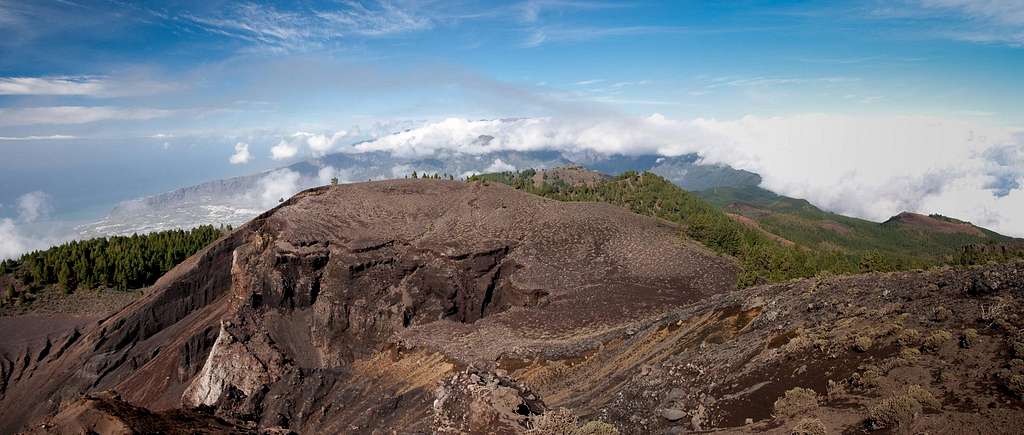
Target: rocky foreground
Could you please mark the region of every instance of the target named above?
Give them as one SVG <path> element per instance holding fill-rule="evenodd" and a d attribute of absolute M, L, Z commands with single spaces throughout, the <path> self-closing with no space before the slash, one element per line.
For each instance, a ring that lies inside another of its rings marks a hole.
<path fill-rule="evenodd" d="M 1018 433 L 1024 390 L 1024 336 L 1020 299 L 1024 283 L 1024 265 L 1014 264 L 973 269 L 819 278 L 735 291 L 736 263 L 682 239 L 674 225 L 604 204 L 554 202 L 500 186 L 445 181 L 401 180 L 317 188 L 300 194 L 245 225 L 172 270 L 136 302 L 91 325 L 52 336 L 0 356 L 0 432 L 77 433 L 165 432 L 386 433 L 682 433 L 692 431 L 841 433 L 879 430 L 918 433 Z"/>

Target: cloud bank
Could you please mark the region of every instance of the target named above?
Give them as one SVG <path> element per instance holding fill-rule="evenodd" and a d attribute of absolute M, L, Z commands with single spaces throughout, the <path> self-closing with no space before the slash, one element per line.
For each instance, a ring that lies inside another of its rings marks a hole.
<path fill-rule="evenodd" d="M 784 195 L 804 198 L 821 207 L 841 213 L 879 221 L 903 211 L 947 214 L 1012 235 L 1024 235 L 1024 222 L 1016 217 L 1024 214 L 1024 196 L 1020 188 L 1024 179 L 1024 134 L 1016 129 L 946 118 L 922 116 L 864 116 L 809 114 L 780 117 L 746 117 L 735 120 L 698 119 L 676 121 L 657 114 L 641 118 L 570 120 L 543 118 L 499 120 L 473 120 L 450 118 L 373 140 L 340 148 L 349 153 L 384 151 L 403 157 L 427 157 L 446 152 L 477 154 L 508 150 L 520 151 L 555 150 L 572 153 L 679 155 L 698 152 L 706 163 L 722 163 L 762 174 L 764 187 Z"/>
<path fill-rule="evenodd" d="M 45 248 L 66 239 L 52 234 L 47 235 L 31 234 L 24 227 L 47 217 L 53 210 L 51 197 L 43 191 L 35 191 L 19 196 L 14 204 L 18 214 L 17 220 L 10 218 L 0 218 L 0 259 L 16 258 L 27 252 Z"/>

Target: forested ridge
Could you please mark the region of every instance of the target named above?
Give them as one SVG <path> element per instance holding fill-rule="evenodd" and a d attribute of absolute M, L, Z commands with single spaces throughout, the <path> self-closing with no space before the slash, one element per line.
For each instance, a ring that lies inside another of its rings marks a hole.
<path fill-rule="evenodd" d="M 965 246 L 954 254 L 939 258 L 886 254 L 874 250 L 854 253 L 833 249 L 810 248 L 806 246 L 783 244 L 762 231 L 736 221 L 715 205 L 653 173 L 629 171 L 607 181 L 591 184 L 571 184 L 561 179 L 544 177 L 540 184 L 535 181 L 536 171 L 529 169 L 523 171 L 482 174 L 470 177 L 467 181 L 499 182 L 521 190 L 562 201 L 599 201 L 626 207 L 638 214 L 658 217 L 681 225 L 685 236 L 697 241 L 719 253 L 735 257 L 742 268 L 738 283 L 740 287 L 831 273 L 842 274 L 865 272 L 906 270 L 941 265 L 970 265 L 996 261 L 1003 261 L 1024 256 L 1024 249 L 1001 246 Z"/>
<path fill-rule="evenodd" d="M 73 241 L 46 249 L 28 253 L 16 260 L 5 260 L 0 263 L 0 275 L 14 274 L 24 285 L 35 288 L 56 284 L 69 293 L 78 288 L 108 287 L 124 290 L 148 286 L 173 267 L 231 230 L 230 226 L 218 228 L 211 225 L 204 225 L 188 230 L 168 230 L 141 235 L 119 236 Z"/>

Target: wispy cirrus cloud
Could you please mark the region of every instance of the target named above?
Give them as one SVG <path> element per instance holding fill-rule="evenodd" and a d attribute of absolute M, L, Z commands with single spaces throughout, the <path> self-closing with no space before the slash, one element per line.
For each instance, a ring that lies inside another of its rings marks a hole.
<path fill-rule="evenodd" d="M 45 124 L 81 124 L 101 121 L 116 120 L 146 120 L 171 116 L 176 111 L 164 109 L 105 106 L 52 106 L 48 107 L 10 108 L 0 108 L 0 126 L 30 125 Z"/>
<path fill-rule="evenodd" d="M 193 12 L 182 13 L 178 18 L 205 31 L 275 49 L 289 51 L 299 51 L 322 48 L 352 36 L 375 37 L 394 35 L 430 29 L 440 19 L 451 19 L 451 16 L 423 9 L 412 3 L 399 4 L 389 1 L 367 2 L 346 1 L 338 3 L 336 7 L 317 7 L 286 9 L 263 4 L 241 3 L 220 11 L 205 14 Z"/>
<path fill-rule="evenodd" d="M 26 141 L 49 140 L 66 140 L 75 139 L 78 137 L 71 135 L 64 135 L 57 134 L 53 135 L 41 135 L 19 136 L 14 137 L 10 136 L 0 136 L 0 141 Z"/>
<path fill-rule="evenodd" d="M 627 26 L 605 27 L 579 26 L 548 26 L 533 29 L 529 31 L 527 37 L 520 46 L 527 48 L 537 47 L 547 43 L 565 43 L 582 42 L 612 37 L 620 37 L 659 34 L 679 34 L 693 32 L 691 28 L 674 26 Z"/>
<path fill-rule="evenodd" d="M 1000 44 L 1024 48 L 1024 2 L 1017 0 L 907 0 L 900 2 L 886 2 L 868 10 L 867 16 L 876 19 L 904 20 L 913 22 L 922 27 L 918 30 L 926 37 L 940 38 L 973 43 Z"/>
<path fill-rule="evenodd" d="M 110 77 L 96 76 L 47 76 L 45 77 L 0 77 L 0 95 L 42 95 L 65 96 L 88 96 L 106 98 L 149 95 L 172 91 L 181 87 L 176 84 L 165 82 L 115 79 Z"/>

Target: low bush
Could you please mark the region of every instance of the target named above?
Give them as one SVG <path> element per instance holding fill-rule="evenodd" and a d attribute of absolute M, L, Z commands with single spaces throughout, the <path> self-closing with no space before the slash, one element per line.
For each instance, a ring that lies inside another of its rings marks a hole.
<path fill-rule="evenodd" d="M 816 411 L 818 407 L 818 395 L 814 390 L 798 387 L 785 391 L 785 395 L 774 402 L 774 415 L 776 418 L 783 417 L 791 417 Z"/>
<path fill-rule="evenodd" d="M 965 349 L 970 348 L 976 344 L 978 337 L 978 332 L 974 329 L 969 328 L 962 331 L 961 336 L 959 342 L 960 347 L 965 348 Z"/>
<path fill-rule="evenodd" d="M 900 331 L 897 337 L 897 343 L 901 346 L 907 347 L 911 347 L 919 345 L 921 338 L 921 334 L 917 330 L 908 328 Z"/>
<path fill-rule="evenodd" d="M 929 335 L 922 343 L 922 349 L 929 351 L 938 351 L 944 344 L 952 339 L 952 334 L 947 331 L 942 330 L 938 330 Z"/>
<path fill-rule="evenodd" d="M 871 337 L 867 336 L 859 336 L 854 340 L 853 349 L 856 351 L 861 352 L 865 352 L 869 350 L 873 345 L 873 341 Z"/>
<path fill-rule="evenodd" d="M 941 409 L 942 404 L 930 391 L 923 387 L 918 385 L 910 385 L 907 390 L 907 395 L 914 399 L 926 409 L 937 410 Z"/>
<path fill-rule="evenodd" d="M 869 408 L 866 426 L 872 430 L 887 429 L 892 429 L 909 426 L 922 411 L 923 407 L 919 402 L 909 395 L 904 394 L 887 398 Z"/>
<path fill-rule="evenodd" d="M 530 433 L 546 435 L 618 435 L 619 431 L 613 425 L 599 421 L 588 421 L 580 427 L 578 419 L 569 409 L 563 408 L 558 408 L 532 418 Z"/>
<path fill-rule="evenodd" d="M 823 423 L 819 419 L 811 418 L 804 418 L 797 423 L 791 430 L 791 435 L 827 435 L 827 429 Z"/>

